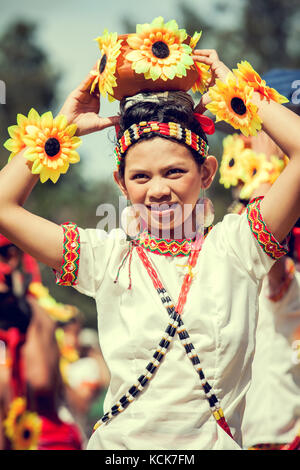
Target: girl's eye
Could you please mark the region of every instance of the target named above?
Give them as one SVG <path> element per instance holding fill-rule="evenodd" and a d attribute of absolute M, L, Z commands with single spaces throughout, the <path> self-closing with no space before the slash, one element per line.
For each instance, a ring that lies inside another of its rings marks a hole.
<path fill-rule="evenodd" d="M 147 178 L 147 175 L 140 173 L 141 174 L 136 174 L 131 178 L 134 179 L 142 179 Z"/>
<path fill-rule="evenodd" d="M 185 171 L 181 169 L 177 168 L 173 168 L 173 169 L 168 170 L 167 174 L 178 174 L 185 173 Z"/>

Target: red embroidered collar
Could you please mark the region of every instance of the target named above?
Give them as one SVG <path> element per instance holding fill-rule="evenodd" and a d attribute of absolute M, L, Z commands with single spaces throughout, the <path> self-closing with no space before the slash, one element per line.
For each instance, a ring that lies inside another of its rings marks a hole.
<path fill-rule="evenodd" d="M 149 233 L 145 231 L 140 236 L 138 241 L 140 245 L 144 247 L 145 249 L 154 253 L 166 256 L 188 256 L 190 252 L 193 240 L 194 239 L 171 239 L 157 238 L 153 236 Z M 209 232 L 213 226 L 208 227 L 208 229 L 205 229 L 205 238 Z"/>

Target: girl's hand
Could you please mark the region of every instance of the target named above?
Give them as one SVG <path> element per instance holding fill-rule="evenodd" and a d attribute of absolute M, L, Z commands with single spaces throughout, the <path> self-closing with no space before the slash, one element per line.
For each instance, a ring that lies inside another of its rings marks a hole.
<path fill-rule="evenodd" d="M 217 78 L 224 82 L 230 70 L 223 62 L 221 62 L 216 51 L 212 49 L 194 49 L 192 56 L 194 62 L 200 62 L 210 66 L 211 75 L 211 79 L 209 85 L 210 88 L 214 85 Z M 195 112 L 202 114 L 206 111 L 206 106 L 211 100 L 207 91 L 202 97 L 199 103 L 195 109 Z"/>
<path fill-rule="evenodd" d="M 119 120 L 119 116 L 114 116 L 103 118 L 99 117 L 100 105 L 100 98 L 99 91 L 96 91 L 90 95 L 90 85 L 94 78 L 90 73 L 73 92 L 70 93 L 59 113 L 66 116 L 70 124 L 73 123 L 77 125 L 77 130 L 76 135 L 80 136 L 99 131 L 110 126 L 118 124 Z"/>

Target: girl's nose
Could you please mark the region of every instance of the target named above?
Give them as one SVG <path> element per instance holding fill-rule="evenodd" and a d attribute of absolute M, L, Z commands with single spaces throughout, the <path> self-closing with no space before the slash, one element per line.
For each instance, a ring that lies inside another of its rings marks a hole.
<path fill-rule="evenodd" d="M 148 197 L 151 203 L 154 200 L 160 200 L 160 199 L 169 197 L 171 193 L 170 187 L 163 181 L 160 179 L 156 179 L 158 180 L 153 180 L 151 185 L 149 189 L 148 190 Z"/>

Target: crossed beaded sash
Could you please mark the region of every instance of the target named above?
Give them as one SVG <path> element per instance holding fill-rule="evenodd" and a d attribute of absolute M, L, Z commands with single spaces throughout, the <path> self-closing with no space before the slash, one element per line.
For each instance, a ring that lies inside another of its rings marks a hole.
<path fill-rule="evenodd" d="M 188 271 L 184 278 L 181 289 L 176 308 L 175 308 L 171 298 L 161 282 L 157 273 L 142 247 L 137 243 L 134 244 L 138 254 L 146 269 L 160 298 L 162 303 L 170 317 L 169 322 L 162 338 L 144 372 L 130 388 L 108 412 L 94 425 L 94 431 L 100 426 L 111 421 L 113 417 L 119 414 L 126 409 L 128 405 L 136 399 L 145 388 L 159 367 L 177 331 L 180 340 L 191 362 L 199 377 L 201 385 L 203 389 L 213 415 L 218 425 L 233 439 L 230 429 L 224 416 L 223 411 L 212 387 L 206 379 L 197 354 L 182 320 L 181 316 L 193 278 L 192 269 L 196 264 L 203 242 L 203 238 L 199 237 L 193 244 L 187 265 Z"/>

